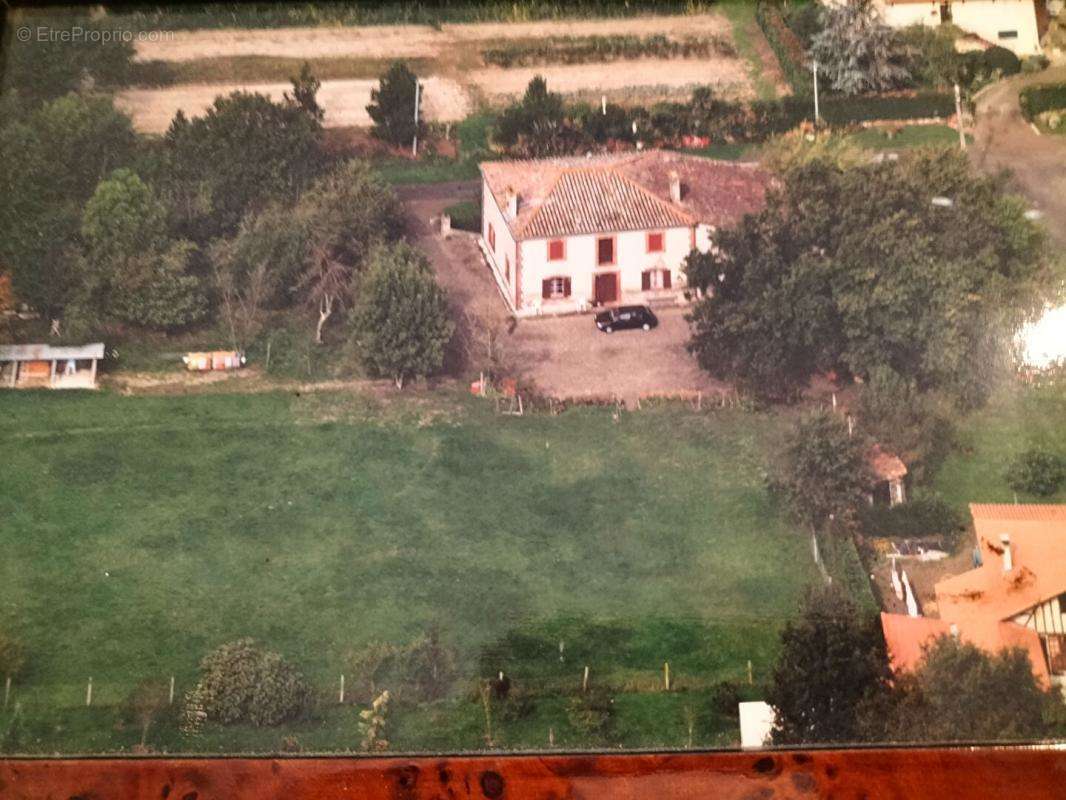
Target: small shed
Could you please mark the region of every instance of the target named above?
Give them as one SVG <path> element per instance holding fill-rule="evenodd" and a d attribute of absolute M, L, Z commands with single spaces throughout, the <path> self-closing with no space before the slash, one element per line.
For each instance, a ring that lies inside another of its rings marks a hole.
<path fill-rule="evenodd" d="M 44 344 L 0 345 L 0 386 L 11 388 L 96 388 L 97 363 L 104 358 L 105 348 L 103 342 L 76 346 L 52 346 Z"/>
<path fill-rule="evenodd" d="M 905 494 L 904 479 L 907 474 L 907 468 L 900 458 L 893 454 L 882 449 L 880 445 L 874 444 L 870 449 L 867 456 L 867 462 L 877 482 L 874 494 L 870 495 L 871 504 L 877 499 L 887 499 L 888 506 L 893 506 L 904 503 L 906 499 Z"/>

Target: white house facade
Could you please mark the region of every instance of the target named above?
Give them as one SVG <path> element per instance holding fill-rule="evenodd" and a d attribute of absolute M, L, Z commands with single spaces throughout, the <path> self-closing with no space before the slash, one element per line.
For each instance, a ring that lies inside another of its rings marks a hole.
<path fill-rule="evenodd" d="M 1047 8 L 1042 0 L 914 0 L 876 0 L 888 25 L 899 28 L 919 24 L 935 26 L 944 23 L 950 23 L 991 43 L 1011 50 L 1020 57 L 1040 54 L 1040 17 Z"/>
<path fill-rule="evenodd" d="M 713 244 L 713 232 L 762 207 L 771 176 L 753 164 L 737 164 L 660 151 L 648 151 L 592 157 L 485 163 L 480 166 L 483 180 L 481 245 L 501 291 L 511 310 L 518 316 L 572 312 L 621 303 L 676 302 L 685 288 L 683 261 L 694 248 L 706 251 Z"/>

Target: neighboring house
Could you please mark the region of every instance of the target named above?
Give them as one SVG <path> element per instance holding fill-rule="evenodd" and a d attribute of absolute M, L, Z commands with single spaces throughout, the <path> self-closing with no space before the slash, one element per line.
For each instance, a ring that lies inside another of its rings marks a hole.
<path fill-rule="evenodd" d="M 1047 7 L 1043 0 L 925 0 L 874 0 L 888 25 L 900 28 L 915 24 L 936 25 L 949 22 L 991 43 L 1011 50 L 1020 57 L 1041 54 L 1040 38 L 1047 26 Z"/>
<path fill-rule="evenodd" d="M 586 310 L 593 306 L 659 300 L 675 302 L 685 286 L 682 263 L 692 249 L 709 250 L 719 228 L 736 224 L 745 214 L 761 210 L 772 176 L 755 164 L 725 162 L 664 151 L 653 150 L 583 157 L 482 163 L 482 247 L 508 305 L 518 316 Z"/>
<path fill-rule="evenodd" d="M 970 505 L 977 537 L 980 567 L 938 582 L 935 587 L 936 603 L 927 603 L 927 610 L 936 611 L 937 617 L 909 617 L 905 615 L 882 613 L 881 620 L 893 670 L 912 670 L 922 658 L 922 647 L 935 638 L 948 633 L 992 652 L 1007 647 L 1020 647 L 1028 652 L 1035 676 L 1045 686 L 1053 685 L 1066 689 L 1066 505 Z"/>

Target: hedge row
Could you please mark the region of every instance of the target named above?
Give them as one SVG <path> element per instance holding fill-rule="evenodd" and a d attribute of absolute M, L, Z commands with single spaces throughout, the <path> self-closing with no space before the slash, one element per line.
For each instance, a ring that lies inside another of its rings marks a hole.
<path fill-rule="evenodd" d="M 940 538 L 949 549 L 954 547 L 965 527 L 965 520 L 957 510 L 939 498 L 922 498 L 891 507 L 871 506 L 860 511 L 862 529 L 866 535 L 874 537 L 919 539 Z"/>
<path fill-rule="evenodd" d="M 1025 87 L 1020 94 L 1020 104 L 1023 115 L 1030 121 L 1034 120 L 1038 115 L 1047 111 L 1066 109 L 1066 82 Z"/>
<path fill-rule="evenodd" d="M 820 113 L 830 125 L 845 125 L 876 120 L 904 120 L 951 116 L 955 110 L 953 94 L 945 92 L 927 92 L 910 95 L 841 97 L 835 96 L 821 98 Z"/>
<path fill-rule="evenodd" d="M 807 66 L 807 56 L 803 43 L 786 22 L 779 7 L 770 3 L 758 0 L 756 8 L 756 19 L 775 54 L 787 81 L 796 95 L 810 95 L 813 90 L 810 72 Z"/>
<path fill-rule="evenodd" d="M 632 35 L 594 35 L 581 37 L 552 37 L 542 40 L 511 43 L 483 50 L 482 57 L 485 63 L 506 68 L 511 67 L 555 63 L 571 64 L 654 57 L 671 58 L 704 57 L 713 55 L 735 56 L 736 52 L 731 43 L 720 37 L 712 36 L 671 39 L 664 35 L 655 35 L 643 37 Z"/>

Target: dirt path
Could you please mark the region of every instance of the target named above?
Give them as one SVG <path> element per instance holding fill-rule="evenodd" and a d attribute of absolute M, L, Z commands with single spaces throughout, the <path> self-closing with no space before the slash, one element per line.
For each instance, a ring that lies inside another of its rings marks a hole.
<path fill-rule="evenodd" d="M 479 51 L 504 41 L 596 35 L 663 35 L 675 37 L 711 36 L 732 41 L 732 24 L 723 14 L 703 14 L 521 23 L 480 23 L 434 27 L 413 25 L 173 31 L 171 36 L 136 44 L 138 61 L 184 62 L 205 60 L 196 67 L 204 82 L 160 88 L 138 88 L 120 93 L 118 102 L 133 118 L 136 129 L 150 133 L 164 132 L 178 109 L 193 117 L 202 113 L 217 96 L 240 89 L 264 93 L 276 98 L 290 87 L 286 81 L 225 82 L 233 71 L 212 70 L 211 60 L 242 58 L 312 59 L 343 58 L 359 60 L 360 76 L 392 58 L 423 60 L 427 119 L 447 122 L 463 119 L 481 97 L 503 103 L 523 92 L 532 76 L 543 73 L 553 91 L 599 96 L 603 92 L 616 100 L 685 96 L 693 85 L 710 83 L 729 96 L 749 97 L 752 83 L 747 59 L 727 56 L 695 59 L 657 59 L 565 65 L 555 64 L 505 69 L 484 66 Z M 365 108 L 376 81 L 352 76 L 323 81 L 319 96 L 327 127 L 369 126 Z"/>
<path fill-rule="evenodd" d="M 1019 92 L 1024 86 L 1040 83 L 1066 81 L 1066 65 L 1028 76 L 1020 76 L 995 84 L 987 89 L 978 97 L 974 135 L 975 144 L 971 149 L 971 156 L 975 164 L 986 171 L 1011 170 L 1020 188 L 1043 214 L 1043 222 L 1061 246 L 1066 246 L 1066 136 L 1042 135 L 1036 133 L 1021 114 L 1018 99 Z"/>
<path fill-rule="evenodd" d="M 176 31 L 158 41 L 137 42 L 137 60 L 183 61 L 220 56 L 257 55 L 303 58 L 309 57 L 352 56 L 372 58 L 391 58 L 435 56 L 460 45 L 468 46 L 472 42 L 490 43 L 505 39 L 624 34 L 641 35 L 657 34 L 695 36 L 719 35 L 729 36 L 731 24 L 719 14 L 676 16 L 645 16 L 617 19 L 543 21 L 526 23 L 480 23 L 443 25 L 438 29 L 425 25 L 318 27 L 255 29 L 224 29 Z"/>
<path fill-rule="evenodd" d="M 131 89 L 120 92 L 116 97 L 116 105 L 130 115 L 137 130 L 148 133 L 165 133 L 179 108 L 189 117 L 201 116 L 212 104 L 217 96 L 226 95 L 238 90 L 264 94 L 278 101 L 292 88 L 290 83 L 273 82 L 266 83 L 186 84 L 160 89 Z M 365 107 L 370 102 L 371 90 L 377 87 L 377 80 L 324 80 L 318 94 L 318 102 L 325 111 L 325 127 L 368 127 L 371 123 Z M 424 112 L 429 120 L 447 122 L 461 120 L 470 113 L 472 106 L 467 93 L 455 82 L 445 78 L 429 77 L 424 82 L 426 88 Z"/>

